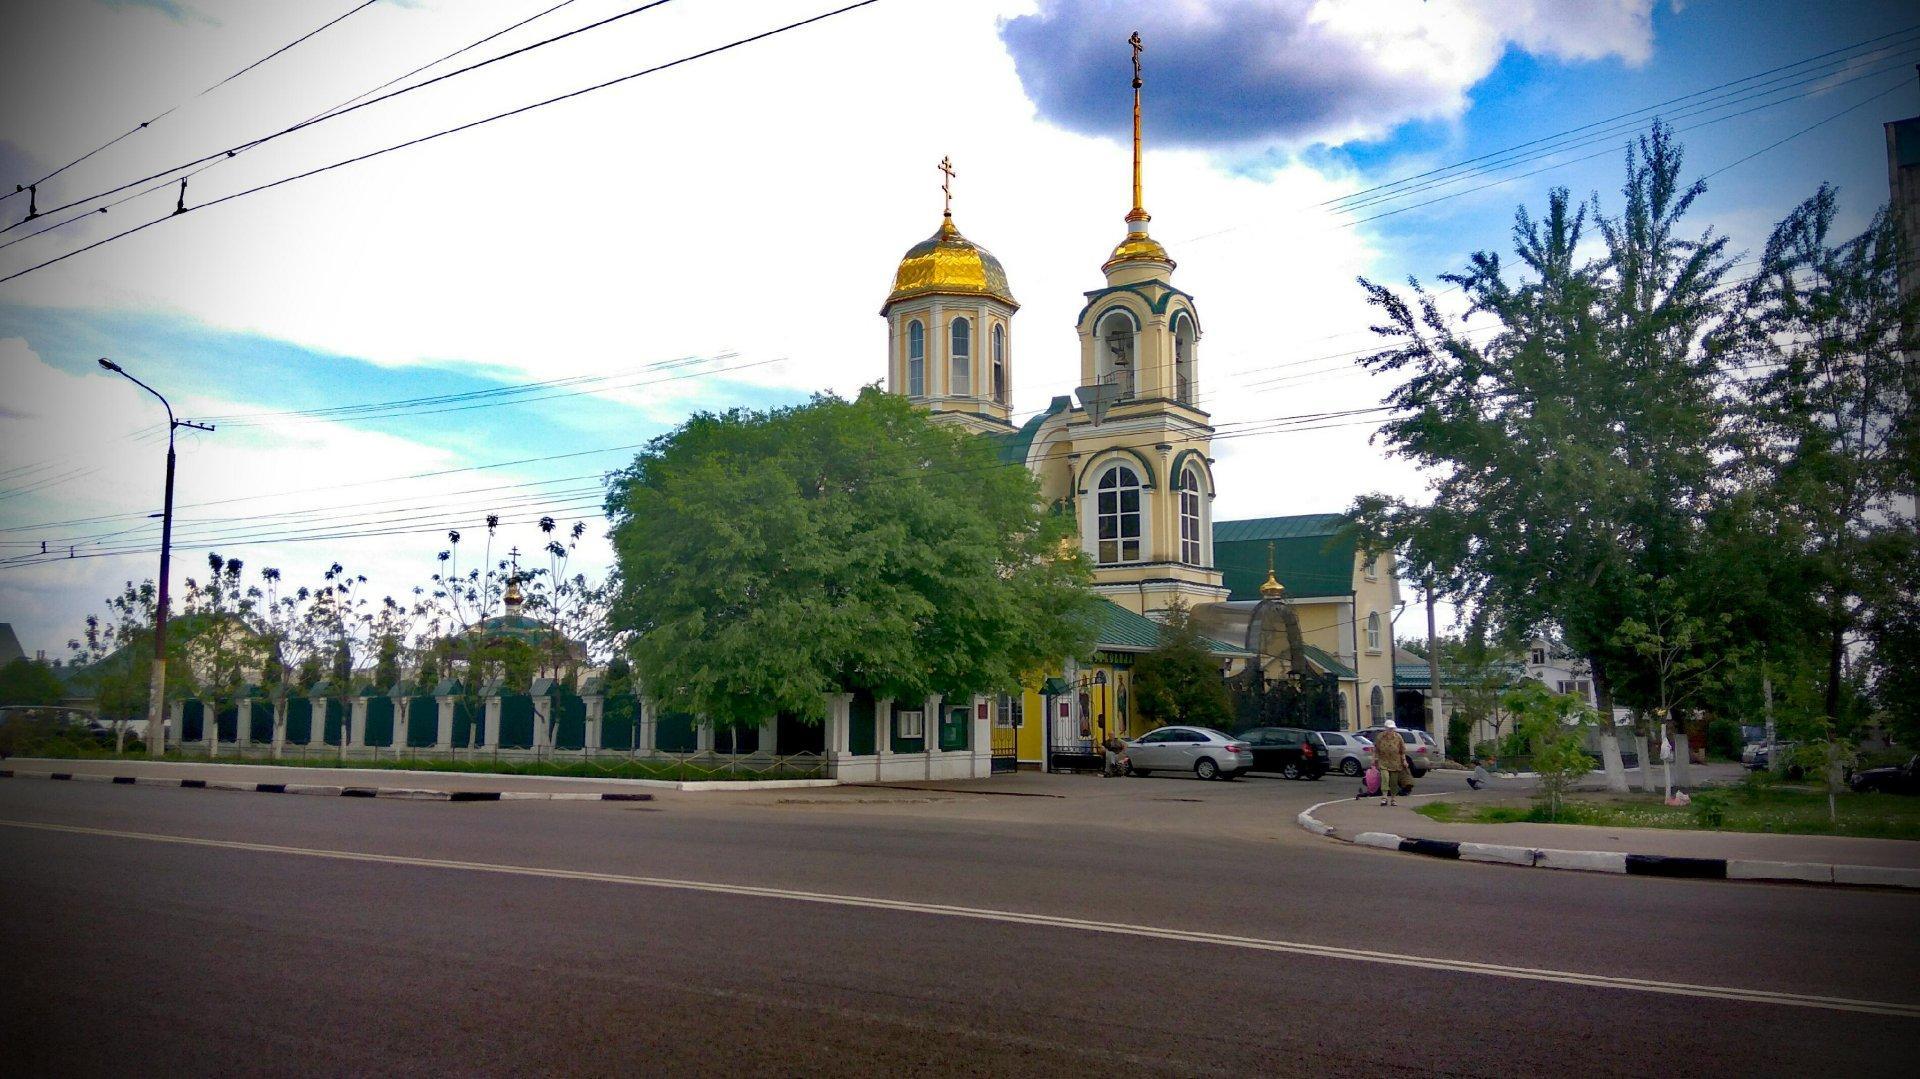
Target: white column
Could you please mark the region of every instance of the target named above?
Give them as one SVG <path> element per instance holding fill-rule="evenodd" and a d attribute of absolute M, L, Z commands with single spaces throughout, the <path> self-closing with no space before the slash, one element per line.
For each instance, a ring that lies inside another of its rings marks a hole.
<path fill-rule="evenodd" d="M 200 703 L 203 717 L 203 734 L 210 757 L 217 757 L 219 744 L 217 714 L 217 703 L 201 699 Z"/>
<path fill-rule="evenodd" d="M 285 743 L 285 734 L 287 698 L 282 697 L 272 702 L 273 725 L 272 730 L 272 755 L 276 760 L 282 756 Z"/>
<path fill-rule="evenodd" d="M 642 697 L 639 702 L 639 715 L 634 754 L 653 756 L 657 750 L 657 715 L 655 706 L 650 699 Z"/>
<path fill-rule="evenodd" d="M 167 709 L 168 725 L 163 731 L 148 731 L 149 742 L 155 737 L 164 738 L 164 743 L 178 749 L 184 747 L 184 702 L 180 700 L 170 701 Z"/>
<path fill-rule="evenodd" d="M 242 696 L 236 700 L 236 755 L 244 756 L 243 750 L 251 745 L 250 725 L 253 700 L 249 697 Z"/>
<path fill-rule="evenodd" d="M 778 726 L 778 719 L 777 714 L 765 719 L 759 729 L 759 738 L 757 750 L 759 755 L 771 757 L 777 755 Z"/>
<path fill-rule="evenodd" d="M 875 733 L 876 779 L 892 778 L 886 773 L 895 756 L 891 746 L 893 723 L 893 698 L 875 699 Z"/>
<path fill-rule="evenodd" d="M 944 699 L 942 694 L 927 695 L 923 703 L 923 742 L 927 755 L 925 774 L 928 779 L 937 778 L 938 765 L 942 752 L 939 742 L 939 737 Z"/>
<path fill-rule="evenodd" d="M 992 698 L 982 695 L 974 696 L 973 712 L 969 718 L 969 749 L 974 763 L 970 774 L 976 778 L 984 778 L 991 775 L 993 751 L 993 732 L 992 727 L 994 707 Z M 983 702 L 987 706 L 983 715 L 981 706 Z M 1017 732 L 1014 736 L 1017 743 Z"/>
<path fill-rule="evenodd" d="M 602 727 L 604 700 L 603 696 L 584 696 L 585 714 L 585 729 L 583 739 L 583 745 L 586 752 L 591 753 L 599 751 L 602 747 L 603 731 Z"/>
<path fill-rule="evenodd" d="M 553 729 L 552 696 L 534 696 L 530 698 L 533 712 L 533 724 L 532 745 L 537 754 L 542 749 L 551 748 L 555 740 L 555 733 Z"/>
<path fill-rule="evenodd" d="M 695 751 L 699 754 L 710 755 L 714 753 L 714 729 L 703 717 L 696 716 L 695 721 L 696 744 Z"/>
<path fill-rule="evenodd" d="M 434 745 L 437 750 L 450 751 L 453 747 L 452 739 L 456 704 L 456 698 L 450 695 L 436 696 L 437 709 L 435 739 Z"/>
<path fill-rule="evenodd" d="M 394 696 L 389 698 L 391 703 L 393 720 L 391 730 L 390 745 L 397 756 L 407 748 L 410 713 L 410 698 L 403 696 Z"/>
<path fill-rule="evenodd" d="M 306 744 L 310 747 L 325 746 L 325 732 L 327 712 L 327 702 L 325 697 L 314 697 L 309 699 L 310 709 L 310 720 L 309 737 Z"/>
<path fill-rule="evenodd" d="M 367 699 L 363 696 L 355 696 L 349 701 L 346 741 L 347 746 L 360 747 L 366 745 Z"/>
<path fill-rule="evenodd" d="M 827 729 L 825 733 L 824 746 L 829 756 L 846 756 L 850 754 L 850 711 L 853 693 L 828 694 Z"/>
<path fill-rule="evenodd" d="M 501 699 L 497 696 L 489 696 L 485 700 L 480 744 L 492 749 L 498 750 L 501 715 Z"/>

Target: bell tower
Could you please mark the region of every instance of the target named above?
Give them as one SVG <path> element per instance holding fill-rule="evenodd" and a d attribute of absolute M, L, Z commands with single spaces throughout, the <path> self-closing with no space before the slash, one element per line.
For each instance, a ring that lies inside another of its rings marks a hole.
<path fill-rule="evenodd" d="M 1171 283 L 1175 261 L 1151 235 L 1143 195 L 1141 38 L 1136 31 L 1129 39 L 1132 64 L 1132 206 L 1125 218 L 1127 233 L 1102 265 L 1106 286 L 1089 292 L 1077 322 L 1081 351 L 1080 406 L 1070 414 L 1074 485 L 1083 549 L 1094 563 L 1095 588 L 1116 603 L 1145 614 L 1164 609 L 1177 599 L 1192 604 L 1222 600 L 1229 594 L 1213 561 L 1211 505 L 1215 491 L 1211 472 L 1209 415 L 1200 408 L 1198 369 L 1199 320 L 1193 298 Z"/>
<path fill-rule="evenodd" d="M 1000 263 L 990 252 L 966 239 L 952 222 L 952 179 L 957 175 L 948 157 L 940 162 L 944 206 L 942 222 L 935 234 L 908 250 L 897 269 L 893 288 L 881 312 L 888 322 L 888 389 L 928 408 L 931 412 L 982 432 L 1010 431 L 1013 359 L 1012 320 L 1018 308 Z"/>

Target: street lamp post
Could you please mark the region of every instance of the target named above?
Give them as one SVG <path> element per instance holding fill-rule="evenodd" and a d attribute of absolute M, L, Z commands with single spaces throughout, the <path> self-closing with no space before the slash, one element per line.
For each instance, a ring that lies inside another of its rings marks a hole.
<path fill-rule="evenodd" d="M 165 753 L 165 721 L 166 635 L 169 605 L 170 548 L 176 454 L 173 434 L 180 426 L 211 432 L 214 426 L 177 419 L 165 397 L 109 359 L 102 356 L 98 362 L 103 369 L 123 376 L 160 400 L 168 415 L 168 439 L 165 474 L 162 537 L 155 628 L 155 652 L 151 673 L 148 714 L 147 745 L 149 756 L 157 758 Z"/>

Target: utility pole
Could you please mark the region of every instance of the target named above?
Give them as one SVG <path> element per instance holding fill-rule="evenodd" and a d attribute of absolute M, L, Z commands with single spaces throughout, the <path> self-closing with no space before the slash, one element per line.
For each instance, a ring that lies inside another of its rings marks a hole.
<path fill-rule="evenodd" d="M 1446 750 L 1447 734 L 1441 706 L 1441 687 L 1440 664 L 1438 655 L 1434 591 L 1432 581 L 1429 577 L 1425 583 L 1429 680 L 1429 704 L 1431 712 L 1430 724 L 1433 735 L 1439 743 L 1443 758 Z"/>
<path fill-rule="evenodd" d="M 175 431 L 182 426 L 211 433 L 215 428 L 211 425 L 177 419 L 165 397 L 109 359 L 102 356 L 98 362 L 103 369 L 120 374 L 160 400 L 168 415 L 168 442 L 165 474 L 162 536 L 155 627 L 155 652 L 150 680 L 147 739 L 149 757 L 158 758 L 165 754 L 166 691 L 166 635 L 169 606 L 170 549 L 176 455 L 174 441 Z"/>

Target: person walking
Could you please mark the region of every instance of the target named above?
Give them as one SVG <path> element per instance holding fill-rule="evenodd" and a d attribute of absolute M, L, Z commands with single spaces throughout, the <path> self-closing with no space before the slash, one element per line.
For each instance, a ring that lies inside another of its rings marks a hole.
<path fill-rule="evenodd" d="M 1396 794 L 1410 779 L 1404 739 L 1398 731 L 1394 720 L 1388 719 L 1383 730 L 1374 738 L 1376 764 L 1379 771 L 1383 806 L 1396 805 Z"/>

